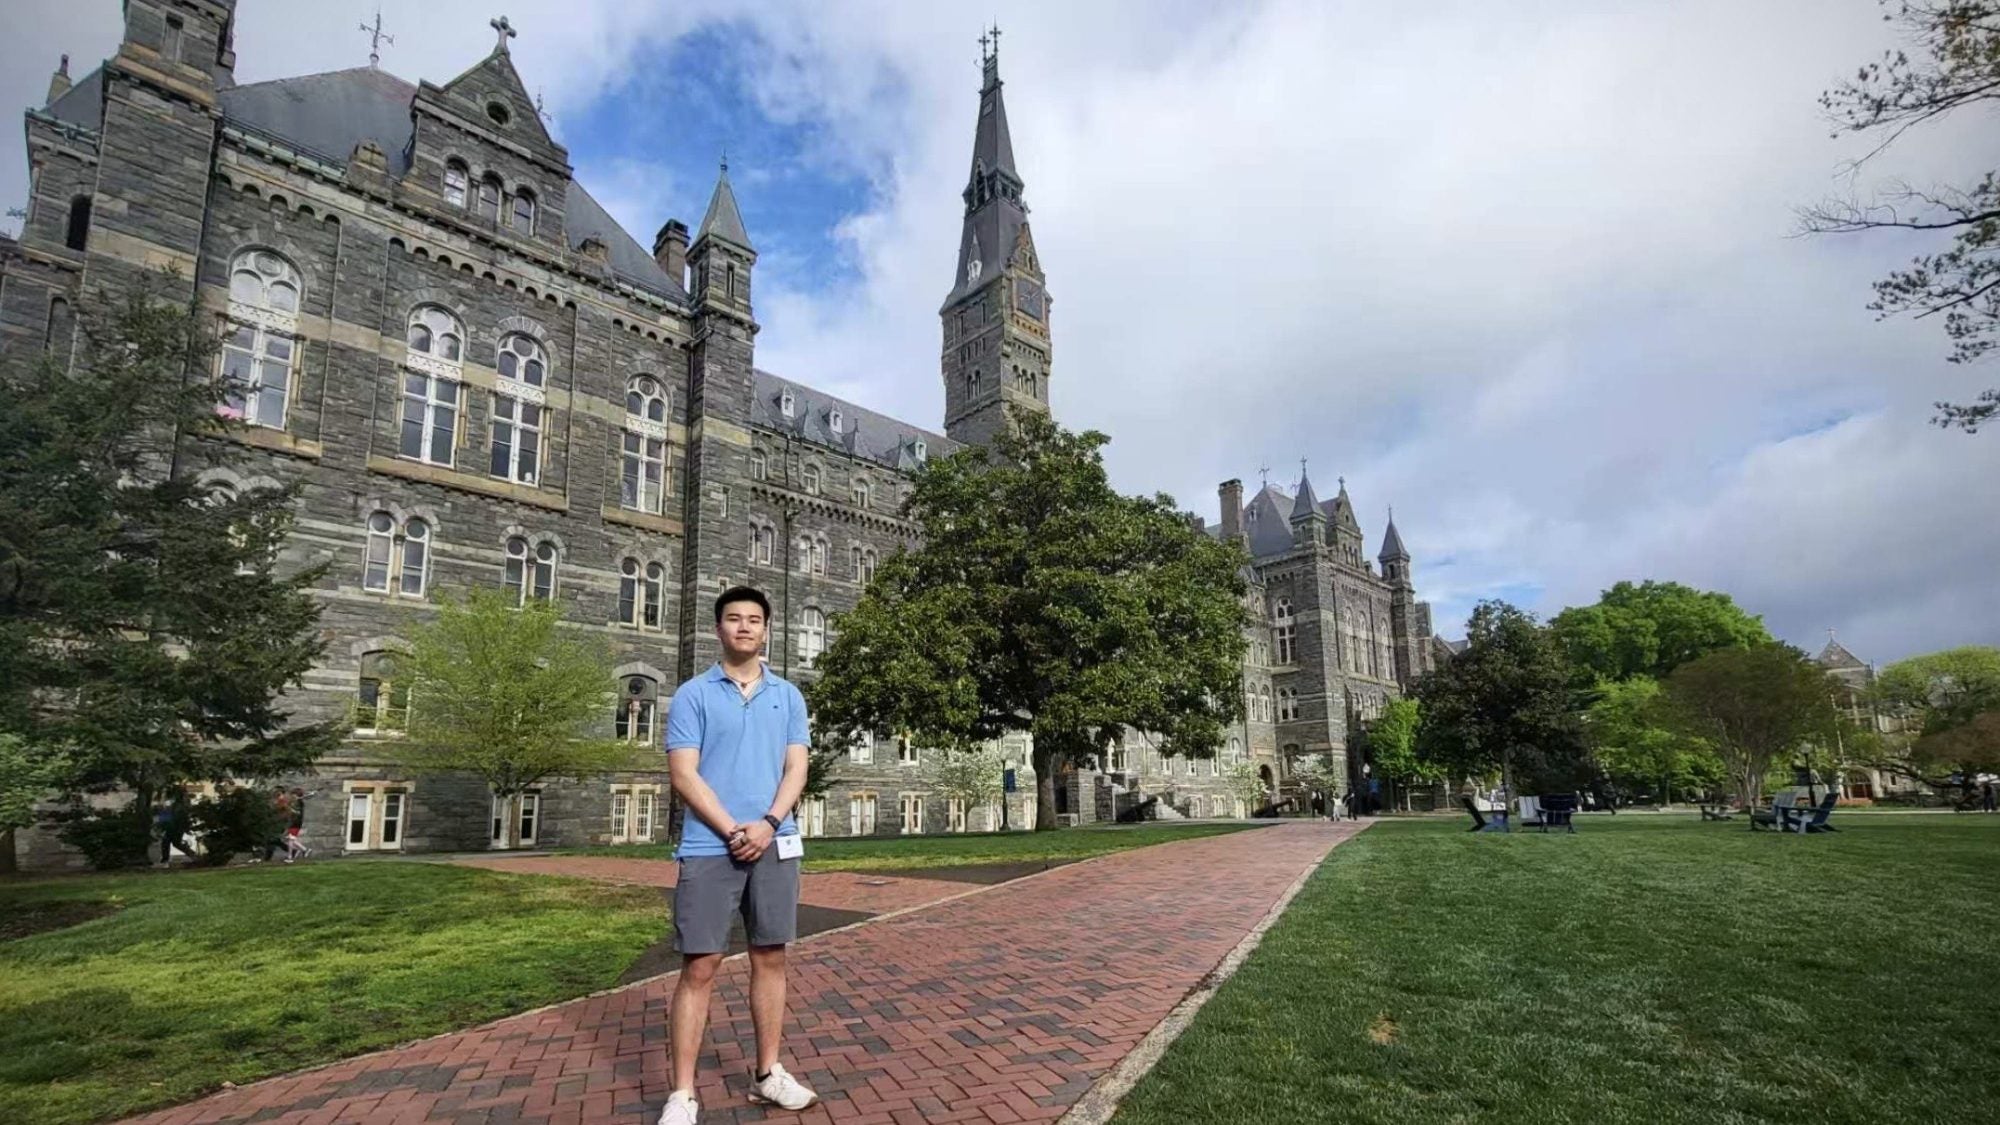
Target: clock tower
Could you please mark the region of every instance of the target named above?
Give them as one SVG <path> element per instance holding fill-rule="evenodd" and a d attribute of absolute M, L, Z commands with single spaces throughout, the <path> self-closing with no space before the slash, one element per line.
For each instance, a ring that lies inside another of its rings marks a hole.
<path fill-rule="evenodd" d="M 998 71 L 999 29 L 981 36 L 983 77 L 971 170 L 963 195 L 965 207 L 960 248 L 952 287 L 942 307 L 942 374 L 945 386 L 945 431 L 950 438 L 969 444 L 990 444 L 1017 411 L 1049 412 L 1050 301 L 1028 222 L 1022 180 L 1015 165 Z"/>

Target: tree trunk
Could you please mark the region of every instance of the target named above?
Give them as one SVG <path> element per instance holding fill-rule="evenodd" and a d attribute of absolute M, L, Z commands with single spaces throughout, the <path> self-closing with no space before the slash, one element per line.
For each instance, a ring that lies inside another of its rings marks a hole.
<path fill-rule="evenodd" d="M 16 830 L 10 828 L 0 832 L 0 874 L 12 874 L 18 872 L 18 864 L 16 854 Z"/>
<path fill-rule="evenodd" d="M 1038 831 L 1055 829 L 1056 825 L 1055 816 L 1055 775 L 1054 764 L 1056 756 L 1053 748 L 1046 748 L 1038 743 L 1031 754 L 1037 778 L 1037 803 L 1034 829 Z"/>

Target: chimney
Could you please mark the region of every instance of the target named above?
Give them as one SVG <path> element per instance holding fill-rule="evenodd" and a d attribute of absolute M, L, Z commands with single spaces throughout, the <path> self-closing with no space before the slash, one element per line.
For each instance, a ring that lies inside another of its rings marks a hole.
<path fill-rule="evenodd" d="M 59 66 L 50 81 L 45 105 L 51 105 L 72 87 L 72 82 L 68 71 L 69 59 L 68 54 L 62 54 Z"/>
<path fill-rule="evenodd" d="M 1242 537 L 1242 482 L 1238 479 L 1231 479 L 1220 484 L 1218 488 L 1220 511 L 1220 525 L 1223 538 L 1236 539 Z"/>
<path fill-rule="evenodd" d="M 686 263 L 689 240 L 688 227 L 678 220 L 668 220 L 659 230 L 653 245 L 653 256 L 662 269 L 675 284 L 686 287 Z"/>

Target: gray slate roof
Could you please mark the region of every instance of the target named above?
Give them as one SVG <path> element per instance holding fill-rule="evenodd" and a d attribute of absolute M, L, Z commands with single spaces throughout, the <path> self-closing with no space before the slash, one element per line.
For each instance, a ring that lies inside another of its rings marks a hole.
<path fill-rule="evenodd" d="M 1397 559 L 1408 560 L 1409 556 L 1404 546 L 1391 515 L 1388 522 L 1378 560 L 1385 561 Z"/>
<path fill-rule="evenodd" d="M 402 176 L 410 168 L 413 131 L 411 105 L 418 88 L 376 68 L 356 68 L 237 86 L 221 92 L 220 99 L 226 120 L 304 148 L 332 163 L 344 165 L 359 141 L 370 140 L 384 152 L 392 175 Z M 616 222 L 579 182 L 572 180 L 565 194 L 565 235 L 570 249 L 576 250 L 592 235 L 606 243 L 612 270 L 617 279 L 669 300 L 683 301 L 687 298 L 681 279 L 669 277 L 637 239 Z M 82 88 L 82 82 L 60 101 L 66 102 Z"/>
<path fill-rule="evenodd" d="M 753 249 L 742 220 L 724 164 L 721 168 L 718 180 L 706 212 L 695 239 L 713 237 L 732 243 L 745 249 Z"/>
<path fill-rule="evenodd" d="M 1306 515 L 1315 509 L 1319 509 L 1320 503 L 1313 489 L 1307 474 L 1302 471 L 1298 492 L 1294 499 L 1294 516 Z"/>
<path fill-rule="evenodd" d="M 753 372 L 751 423 L 784 432 L 810 443 L 838 450 L 888 468 L 909 472 L 920 466 L 914 443 L 923 441 L 926 457 L 944 456 L 963 447 L 958 442 L 763 370 Z M 793 413 L 788 419 L 781 410 L 785 390 L 793 393 Z M 831 431 L 831 414 L 836 410 L 842 415 L 841 433 Z"/>
<path fill-rule="evenodd" d="M 102 67 L 91 71 L 47 107 L 49 113 L 59 120 L 94 131 L 100 130 L 102 123 Z"/>
<path fill-rule="evenodd" d="M 1816 662 L 1829 669 L 1866 669 L 1867 665 L 1834 639 L 1830 638 L 1828 642 L 1816 658 Z"/>

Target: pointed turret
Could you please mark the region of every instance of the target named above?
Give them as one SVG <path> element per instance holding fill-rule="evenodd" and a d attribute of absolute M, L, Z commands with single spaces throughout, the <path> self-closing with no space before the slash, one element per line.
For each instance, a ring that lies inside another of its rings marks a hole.
<path fill-rule="evenodd" d="M 1407 562 L 1410 558 L 1396 527 L 1391 509 L 1382 546 L 1378 554 L 1378 561 L 1384 564 L 1386 570 L 1387 564 L 1398 561 Z"/>
<path fill-rule="evenodd" d="M 1024 184 L 1016 168 L 998 68 L 998 29 L 981 37 L 983 78 L 974 147 L 966 186 L 963 191 L 965 210 L 957 268 L 948 304 L 1002 275 L 1020 240 L 1020 229 L 1025 220 Z"/>
<path fill-rule="evenodd" d="M 696 237 L 696 243 L 711 237 L 726 241 L 739 248 L 748 251 L 754 249 L 747 233 L 727 174 L 728 164 L 721 164 L 717 183 Z"/>
<path fill-rule="evenodd" d="M 1301 475 L 1290 518 L 1294 544 L 1299 547 L 1310 547 L 1324 544 L 1326 537 L 1327 521 L 1307 473 L 1303 459 L 1301 465 Z"/>
<path fill-rule="evenodd" d="M 727 163 L 722 163 L 709 205 L 686 260 L 693 279 L 693 296 L 702 307 L 720 310 L 747 322 L 752 316 L 751 275 L 757 256 L 746 231 L 729 181 Z"/>
<path fill-rule="evenodd" d="M 72 87 L 72 82 L 69 72 L 69 57 L 66 53 L 61 55 L 59 65 L 51 78 L 44 106 L 52 104 Z"/>

